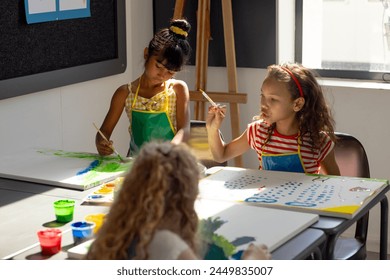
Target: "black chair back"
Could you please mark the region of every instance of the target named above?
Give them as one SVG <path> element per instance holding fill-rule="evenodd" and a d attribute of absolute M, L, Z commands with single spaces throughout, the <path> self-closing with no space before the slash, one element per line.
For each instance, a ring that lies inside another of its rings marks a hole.
<path fill-rule="evenodd" d="M 335 154 L 336 160 L 339 166 L 340 170 L 342 176 L 347 176 L 369 178 L 370 176 L 369 164 L 367 156 L 364 148 L 360 141 L 351 135 L 343 133 L 335 132 L 336 136 L 338 140 L 335 147 Z"/>
<path fill-rule="evenodd" d="M 335 157 L 339 167 L 341 176 L 347 176 L 369 178 L 370 176 L 369 162 L 364 148 L 360 141 L 353 136 L 345 133 L 336 132 L 337 141 L 335 147 Z M 346 238 L 340 237 L 336 242 L 334 253 L 334 259 L 344 260 L 347 259 L 366 259 L 366 243 L 369 224 L 369 212 L 356 222 L 355 234 L 355 238 Z"/>

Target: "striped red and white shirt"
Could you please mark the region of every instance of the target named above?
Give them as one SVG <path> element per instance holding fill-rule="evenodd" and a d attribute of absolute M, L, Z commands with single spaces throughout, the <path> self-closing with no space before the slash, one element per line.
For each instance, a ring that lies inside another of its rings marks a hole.
<path fill-rule="evenodd" d="M 273 154 L 296 153 L 298 150 L 298 135 L 286 136 L 278 133 L 276 129 L 273 131 L 270 139 L 264 147 L 264 144 L 268 136 L 268 124 L 261 121 L 256 121 L 248 125 L 247 132 L 247 137 L 250 147 L 256 151 L 257 153 L 260 165 L 258 169 L 262 169 L 262 161 L 261 157 L 262 153 Z M 301 146 L 300 151 L 304 166 L 305 173 L 319 173 L 320 169 L 320 163 L 328 154 L 333 148 L 335 144 L 326 133 L 322 133 L 323 137 L 323 140 L 319 149 L 314 150 L 310 144 L 308 136 L 301 137 Z"/>

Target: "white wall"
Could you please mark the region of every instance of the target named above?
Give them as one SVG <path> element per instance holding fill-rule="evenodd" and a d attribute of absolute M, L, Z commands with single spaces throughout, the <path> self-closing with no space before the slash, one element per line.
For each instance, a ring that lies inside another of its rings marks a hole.
<path fill-rule="evenodd" d="M 0 101 L 0 126 L 1 136 L 0 155 L 14 151 L 34 147 L 44 147 L 77 151 L 95 152 L 94 138 L 96 131 L 92 125 L 92 121 L 100 125 L 107 111 L 112 94 L 118 86 L 132 80 L 141 74 L 143 69 L 142 51 L 152 37 L 153 17 L 152 0 L 132 0 L 126 2 L 127 22 L 127 43 L 128 65 L 126 72 L 122 74 L 27 95 Z M 365 89 L 344 86 L 326 86 L 327 96 L 331 99 L 337 124 L 337 130 L 352 134 L 359 138 L 365 147 L 369 157 L 372 177 L 383 178 L 389 178 L 389 167 L 386 163 L 390 156 L 390 150 L 387 139 L 390 139 L 390 125 L 386 125 L 388 104 L 390 104 L 390 90 Z M 265 74 L 265 69 L 258 69 L 238 68 L 238 91 L 248 94 L 248 103 L 240 106 L 241 116 L 241 131 L 245 126 L 258 111 L 259 99 L 259 90 Z M 207 89 L 211 91 L 227 91 L 227 80 L 225 68 L 209 67 L 208 72 L 208 82 Z M 127 120 L 124 114 L 112 137 L 117 148 L 122 154 L 126 154 L 128 142 Z M 369 249 L 373 251 L 378 251 L 379 232 L 379 215 L 377 207 L 370 218 Z M 194 66 L 189 66 L 179 76 L 187 81 L 190 89 L 194 89 L 195 79 Z M 254 152 L 248 152 L 244 157 L 244 166 L 250 168 L 257 168 L 257 160 Z M 230 139 L 229 118 L 222 129 L 226 139 Z M 286 4 L 280 7 L 291 7 L 291 3 Z M 278 0 L 282 3 L 289 0 Z"/>

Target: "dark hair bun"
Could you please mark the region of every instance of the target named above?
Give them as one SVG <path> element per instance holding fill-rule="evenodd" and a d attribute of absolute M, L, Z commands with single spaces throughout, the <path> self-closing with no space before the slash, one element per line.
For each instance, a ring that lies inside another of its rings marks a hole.
<path fill-rule="evenodd" d="M 185 39 L 188 35 L 189 32 L 191 28 L 191 26 L 187 20 L 183 19 L 177 19 L 171 21 L 170 27 L 169 29 L 171 33 L 180 38 Z"/>

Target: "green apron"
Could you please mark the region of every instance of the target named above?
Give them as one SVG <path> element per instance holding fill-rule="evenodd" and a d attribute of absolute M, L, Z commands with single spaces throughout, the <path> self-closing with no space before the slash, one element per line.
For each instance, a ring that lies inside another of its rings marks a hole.
<path fill-rule="evenodd" d="M 171 121 L 168 116 L 168 106 L 169 102 L 168 97 L 168 90 L 165 82 L 164 87 L 164 103 L 159 111 L 151 108 L 149 111 L 134 109 L 138 95 L 139 90 L 141 82 L 137 88 L 132 106 L 132 113 L 131 111 L 132 121 L 131 126 L 132 130 L 130 142 L 130 155 L 136 155 L 143 144 L 152 140 L 167 141 L 171 141 L 175 134 L 175 130 L 173 126 Z"/>

